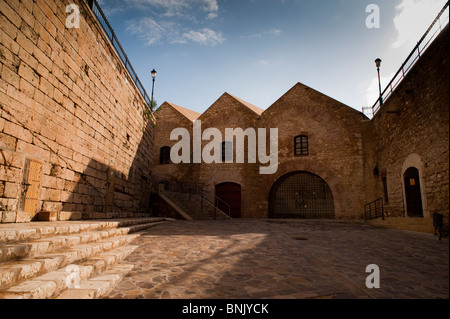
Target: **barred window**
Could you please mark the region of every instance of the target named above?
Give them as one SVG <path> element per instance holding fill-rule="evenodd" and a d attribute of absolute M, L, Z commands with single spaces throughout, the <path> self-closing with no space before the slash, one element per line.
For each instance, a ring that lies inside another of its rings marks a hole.
<path fill-rule="evenodd" d="M 165 146 L 160 149 L 160 164 L 170 164 L 170 147 Z"/>
<path fill-rule="evenodd" d="M 309 154 L 308 136 L 304 135 L 300 135 L 300 136 L 295 137 L 294 141 L 295 145 L 295 155 L 298 156 L 308 156 Z"/>

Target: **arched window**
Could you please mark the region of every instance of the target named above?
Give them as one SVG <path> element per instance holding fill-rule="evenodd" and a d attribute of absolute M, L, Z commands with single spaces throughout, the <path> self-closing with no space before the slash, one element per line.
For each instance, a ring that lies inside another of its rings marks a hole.
<path fill-rule="evenodd" d="M 309 154 L 308 136 L 304 135 L 299 135 L 301 136 L 296 136 L 294 139 L 294 146 L 295 156 L 308 156 Z"/>
<path fill-rule="evenodd" d="M 170 164 L 170 147 L 165 146 L 160 149 L 160 164 Z"/>

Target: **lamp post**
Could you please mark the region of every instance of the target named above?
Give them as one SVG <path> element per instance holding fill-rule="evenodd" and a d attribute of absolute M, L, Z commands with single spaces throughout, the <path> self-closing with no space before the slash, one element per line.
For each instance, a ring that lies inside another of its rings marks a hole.
<path fill-rule="evenodd" d="M 378 74 L 379 90 L 379 95 L 380 107 L 383 104 L 381 88 L 380 72 L 380 68 L 382 60 L 379 58 L 378 57 L 375 61 L 377 69 Z"/>
<path fill-rule="evenodd" d="M 153 81 L 152 87 L 151 102 L 151 108 L 153 111 L 153 103 L 154 89 L 155 81 L 157 72 L 154 68 L 151 72 L 151 74 Z"/>

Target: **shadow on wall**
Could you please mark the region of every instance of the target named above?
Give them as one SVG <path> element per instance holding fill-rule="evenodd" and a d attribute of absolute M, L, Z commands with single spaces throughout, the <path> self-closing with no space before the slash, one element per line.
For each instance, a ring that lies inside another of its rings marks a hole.
<path fill-rule="evenodd" d="M 148 121 L 144 130 L 142 139 L 139 143 L 134 157 L 128 172 L 124 172 L 117 169 L 113 164 L 107 165 L 91 158 L 83 172 L 79 172 L 73 171 L 73 180 L 66 180 L 62 191 L 61 212 L 76 212 L 79 216 L 80 212 L 82 219 L 105 218 L 122 218 L 129 217 L 148 216 L 151 212 L 150 204 L 151 182 L 151 160 L 148 150 L 151 150 L 153 123 Z M 123 145 L 124 148 L 129 148 L 130 144 L 128 139 Z M 42 207 L 43 211 L 45 211 L 46 202 L 45 198 Z"/>
<path fill-rule="evenodd" d="M 17 192 L 10 196 L 4 192 L 0 195 L 2 202 L 15 203 L 1 210 L 23 212 L 32 220 L 54 220 L 105 218 L 148 216 L 151 212 L 150 203 L 151 179 L 151 163 L 153 136 L 153 121 L 147 121 L 143 126 L 142 135 L 139 142 L 133 142 L 131 137 L 127 136 L 119 149 L 123 150 L 123 154 L 115 154 L 114 158 L 109 159 L 105 156 L 99 160 L 85 157 L 64 145 L 57 145 L 44 138 L 16 116 L 10 112 L 8 108 L 2 105 L 2 118 L 24 131 L 30 136 L 31 146 L 26 152 L 13 145 L 4 149 L 0 144 L 3 161 L 2 166 L 16 172 L 14 178 L 10 179 L 8 183 L 15 186 Z M 128 171 L 124 169 L 120 170 L 103 162 L 117 163 L 122 162 L 121 166 L 127 168 L 126 162 L 130 163 Z M 40 156 L 40 153 L 50 154 L 48 156 Z M 114 144 L 120 144 L 117 137 Z M 72 143 L 80 142 L 73 139 Z"/>

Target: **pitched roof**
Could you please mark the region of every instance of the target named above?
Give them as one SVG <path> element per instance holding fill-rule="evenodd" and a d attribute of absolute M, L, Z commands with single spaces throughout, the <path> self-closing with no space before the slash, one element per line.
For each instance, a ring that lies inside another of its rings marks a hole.
<path fill-rule="evenodd" d="M 227 94 L 229 95 L 254 112 L 259 115 L 261 115 L 264 111 L 264 110 L 260 108 L 241 99 L 228 93 Z"/>
<path fill-rule="evenodd" d="M 167 102 L 165 102 L 171 106 L 180 113 L 191 121 L 195 121 L 201 114 L 196 112 L 182 107 L 172 103 Z"/>

